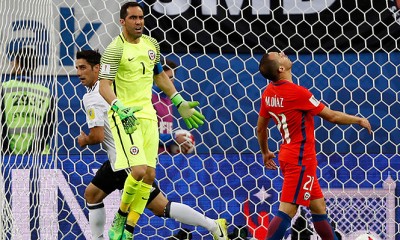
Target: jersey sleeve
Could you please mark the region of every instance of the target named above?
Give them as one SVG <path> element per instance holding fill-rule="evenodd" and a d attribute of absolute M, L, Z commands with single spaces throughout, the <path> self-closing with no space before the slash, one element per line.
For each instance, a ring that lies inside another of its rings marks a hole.
<path fill-rule="evenodd" d="M 261 98 L 260 108 L 259 112 L 259 116 L 267 118 L 269 118 L 269 115 L 266 108 L 265 101 L 265 94 L 263 94 Z"/>
<path fill-rule="evenodd" d="M 106 79 L 114 81 L 119 65 L 120 61 L 122 57 L 123 49 L 123 43 L 120 43 L 117 38 L 106 48 L 101 58 L 100 64 L 100 68 L 99 79 Z"/>
<path fill-rule="evenodd" d="M 154 67 L 153 71 L 154 75 L 156 75 L 160 74 L 163 70 L 162 66 L 160 62 L 158 62 Z"/>
<path fill-rule="evenodd" d="M 104 126 L 104 119 L 100 117 L 103 115 L 103 114 L 101 110 L 96 106 L 94 105 L 90 105 L 86 110 L 86 118 L 89 129 L 97 126 Z"/>
<path fill-rule="evenodd" d="M 156 54 L 155 63 L 153 71 L 154 75 L 156 75 L 160 74 L 163 70 L 162 66 L 161 59 L 160 47 L 158 42 L 155 38 L 149 37 L 148 37 L 150 41 L 154 46 L 154 47 L 156 50 Z"/>
<path fill-rule="evenodd" d="M 90 99 L 86 99 L 84 98 L 83 102 L 86 114 L 86 120 L 89 128 L 92 128 L 98 126 L 104 126 L 105 124 L 106 119 L 104 119 L 105 113 L 109 110 L 106 107 L 93 101 L 90 101 Z"/>
<path fill-rule="evenodd" d="M 155 64 L 160 63 L 161 54 L 160 52 L 160 48 L 159 44 L 157 40 L 153 38 L 151 38 L 151 42 L 153 43 L 156 50 L 156 56 L 155 63 L 157 63 Z"/>
<path fill-rule="evenodd" d="M 303 87 L 299 87 L 300 91 L 299 92 L 299 101 L 298 105 L 300 108 L 300 110 L 307 111 L 311 113 L 312 115 L 316 115 L 322 111 L 325 106 L 323 103 L 316 99 L 312 93 L 307 89 Z"/>

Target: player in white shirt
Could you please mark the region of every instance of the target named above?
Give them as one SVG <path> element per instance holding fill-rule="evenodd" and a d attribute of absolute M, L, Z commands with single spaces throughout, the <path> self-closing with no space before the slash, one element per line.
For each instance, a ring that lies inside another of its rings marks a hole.
<path fill-rule="evenodd" d="M 82 130 L 79 138 L 78 136 L 78 141 L 84 141 L 79 143 L 81 146 L 96 144 L 100 140 L 101 144 L 103 148 L 107 153 L 109 161 L 111 161 L 111 165 L 113 168 L 116 157 L 116 153 L 112 134 L 110 130 L 110 126 L 108 120 L 108 110 L 110 106 L 99 94 L 99 83 L 97 80 L 92 86 L 88 87 L 87 92 L 83 97 L 83 103 L 87 117 L 86 118 L 89 129 L 93 129 L 93 133 L 97 134 L 96 138 L 92 139 L 95 143 L 90 142 L 91 138 L 89 138 Z M 87 84 L 87 79 L 82 78 L 81 81 L 83 85 Z M 101 137 L 100 139 L 97 137 Z"/>
<path fill-rule="evenodd" d="M 89 222 L 93 239 L 106 239 L 103 237 L 106 215 L 103 199 L 116 189 L 123 190 L 125 179 L 127 178 L 129 169 L 125 170 L 115 171 L 112 167 L 116 158 L 116 153 L 114 143 L 107 116 L 110 106 L 101 96 L 99 92 L 99 87 L 98 76 L 100 68 L 100 60 L 101 56 L 97 51 L 89 50 L 84 50 L 77 52 L 75 64 L 78 76 L 82 84 L 88 88 L 87 92 L 83 97 L 83 104 L 85 109 L 87 122 L 90 131 L 88 135 L 82 131 L 77 138 L 77 142 L 82 148 L 91 145 L 101 143 L 103 148 L 107 151 L 109 160 L 104 163 L 97 172 L 91 183 L 87 187 L 84 195 L 89 212 Z M 228 239 L 227 234 L 226 219 L 213 220 L 196 211 L 190 207 L 182 203 L 170 202 L 161 192 L 157 185 L 153 182 L 153 187 L 146 207 L 150 210 L 157 216 L 161 217 L 172 218 L 182 223 L 195 226 L 201 226 L 210 231 L 216 240 Z M 222 238 L 217 236 L 225 236 Z"/>

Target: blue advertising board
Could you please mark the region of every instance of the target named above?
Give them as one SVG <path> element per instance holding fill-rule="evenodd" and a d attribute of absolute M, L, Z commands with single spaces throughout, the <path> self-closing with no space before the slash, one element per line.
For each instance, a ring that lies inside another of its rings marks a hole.
<path fill-rule="evenodd" d="M 186 204 L 212 218 L 224 217 L 230 222 L 229 231 L 233 231 L 234 226 L 246 226 L 250 231 L 252 227 L 257 227 L 257 231 L 253 232 L 254 236 L 263 234 L 278 207 L 278 198 L 282 183 L 280 172 L 267 170 L 263 167 L 260 155 L 246 154 L 215 154 L 185 155 L 179 154 L 172 157 L 168 155 L 160 155 L 156 178 L 159 186 L 169 200 Z M 321 187 L 325 189 L 343 189 L 349 191 L 358 187 L 369 191 L 382 189 L 385 181 L 389 175 L 392 179 L 397 180 L 400 167 L 400 156 L 380 155 L 365 155 L 357 159 L 358 156 L 345 156 L 336 154 L 329 157 L 318 156 L 319 174 Z M 85 239 L 83 232 L 86 220 L 81 217 L 88 217 L 88 212 L 83 199 L 85 187 L 91 180 L 94 170 L 99 168 L 101 163 L 106 160 L 105 156 L 92 157 L 66 156 L 57 156 L 60 163 L 58 168 L 63 169 L 62 175 L 65 179 L 64 183 L 58 182 L 57 201 L 57 211 L 55 216 L 58 223 L 58 235 L 66 239 Z M 172 235 L 172 231 L 182 227 L 195 230 L 193 226 L 181 225 L 173 220 L 166 220 L 155 216 L 147 209 L 140 220 L 136 231 L 138 240 L 156 234 L 161 237 L 168 237 Z M 40 193 L 49 189 L 43 187 L 49 185 L 38 181 L 38 168 L 33 167 L 30 171 L 29 178 L 36 191 L 30 191 L 30 199 L 41 206 L 50 200 Z M 30 214 L 32 233 L 32 239 L 39 234 L 38 207 L 31 207 Z M 25 162 L 26 166 L 33 161 L 14 157 L 4 157 L 6 166 L 15 161 Z M 206 229 L 196 228 L 194 240 L 209 233 Z M 378 208 L 373 210 L 377 216 L 384 216 L 385 212 Z M 357 221 L 374 221 L 375 218 L 367 219 L 359 219 L 369 214 L 357 216 Z M 399 209 L 395 208 L 395 221 L 399 223 Z M 65 188 L 69 188 L 76 202 L 69 197 Z M 13 178 L 14 184 L 18 182 L 18 175 L 14 173 Z M 12 169 L 8 168 L 3 171 L 11 176 Z M 84 215 L 78 215 L 76 209 L 77 205 Z M 19 201 L 19 196 L 15 195 L 12 201 Z M 399 196 L 399 189 L 396 188 L 395 196 Z M 35 161 L 52 161 L 47 158 Z M 43 164 L 43 168 L 51 167 Z M 119 205 L 117 197 L 115 204 Z M 107 218 L 113 218 L 111 213 Z M 352 218 L 356 216 L 346 216 Z"/>

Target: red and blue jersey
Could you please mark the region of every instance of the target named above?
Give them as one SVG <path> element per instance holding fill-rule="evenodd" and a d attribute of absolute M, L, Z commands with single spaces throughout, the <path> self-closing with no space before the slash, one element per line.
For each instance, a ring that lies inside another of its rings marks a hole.
<path fill-rule="evenodd" d="M 286 80 L 278 80 L 280 81 L 270 83 L 262 94 L 260 111 L 259 115 L 266 118 L 272 118 L 276 124 L 282 136 L 283 141 L 280 147 L 278 161 L 283 161 L 298 165 L 305 165 L 316 164 L 315 138 L 314 135 L 314 121 L 313 117 L 322 111 L 325 105 L 316 99 L 310 91 L 305 88 Z"/>

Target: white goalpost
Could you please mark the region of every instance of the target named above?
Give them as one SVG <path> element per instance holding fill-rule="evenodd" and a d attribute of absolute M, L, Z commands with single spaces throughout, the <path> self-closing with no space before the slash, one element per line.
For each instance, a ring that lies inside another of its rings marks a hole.
<path fill-rule="evenodd" d="M 13 217 L 9 201 L 7 199 L 5 190 L 6 188 L 3 175 L 0 170 L 0 188 L 1 186 L 0 197 L 1 201 L 0 206 L 0 235 L 0 239 L 6 239 L 6 236 L 11 234 L 11 232 L 13 224 Z"/>
<path fill-rule="evenodd" d="M 340 229 L 346 239 L 353 239 L 358 237 L 352 233 L 363 230 L 367 233 L 372 232 L 380 236 L 384 236 L 383 239 L 393 239 L 396 234 L 396 226 L 395 213 L 392 209 L 396 209 L 396 200 L 395 191 L 396 185 L 393 179 L 389 176 L 383 183 L 382 188 L 373 190 L 360 188 L 361 189 L 326 189 L 325 194 L 328 210 L 334 222 L 336 222 L 337 228 Z M 350 216 L 360 216 L 374 216 L 373 218 L 363 217 L 364 218 Z"/>
<path fill-rule="evenodd" d="M 395 1 L 358 0 L 352 1 L 326 0 L 270 0 L 262 1 L 232 0 L 172 1 L 140 0 L 145 12 L 145 33 L 159 40 L 162 56 L 179 64 L 176 74 L 175 85 L 185 98 L 201 102 L 199 110 L 206 116 L 206 125 L 191 131 L 196 144 L 193 154 L 160 154 L 156 180 L 169 200 L 182 202 L 212 218 L 225 217 L 230 224 L 228 230 L 232 237 L 238 229 L 246 229 L 247 238 L 264 239 L 269 222 L 277 211 L 282 180 L 279 171 L 268 171 L 263 167 L 256 135 L 256 127 L 261 95 L 267 83 L 258 72 L 258 62 L 265 51 L 284 51 L 294 63 L 293 68 L 294 82 L 309 89 L 319 99 L 332 109 L 363 116 L 370 120 L 373 130 L 372 136 L 356 126 L 336 126 L 315 117 L 318 169 L 321 186 L 324 190 L 330 219 L 343 239 L 354 239 L 362 233 L 370 233 L 381 239 L 400 239 L 399 210 L 396 204 L 400 199 L 395 190 L 398 183 L 400 134 L 399 68 L 400 10 Z M 0 117 L 2 130 L 0 157 L 0 239 L 90 239 L 88 212 L 84 199 L 84 192 L 95 172 L 107 158 L 104 150 L 97 146 L 81 149 L 76 141 L 81 129 L 88 132 L 81 100 L 86 90 L 77 77 L 74 63 L 76 51 L 84 49 L 95 49 L 102 53 L 107 45 L 120 33 L 119 12 L 124 0 L 93 1 L 87 0 L 1 0 L 0 5 L 0 87 L 15 77 L 12 72 L 16 52 L 25 47 L 36 49 L 39 56 L 39 66 L 35 71 L 34 83 L 48 87 L 53 105 L 49 130 L 39 130 L 42 124 L 20 126 L 11 131 L 10 106 L 2 105 Z M 147 209 L 135 229 L 135 239 L 168 239 L 181 228 L 190 229 L 194 239 L 211 239 L 211 235 L 204 229 L 179 224 L 172 220 L 155 217 Z M 8 136 L 26 128 L 35 133 L 42 132 L 41 137 L 31 148 L 39 150 L 41 140 L 48 141 L 48 152 L 16 153 L 10 150 Z M 119 192 L 114 192 L 105 202 L 107 213 L 107 229 L 119 202 Z M 281 137 L 276 129 L 271 128 L 269 145 L 273 151 L 278 151 Z M 295 233 L 304 238 L 304 232 L 289 228 L 285 239 L 294 239 Z M 185 125 L 175 112 L 174 130 L 185 129 Z M 0 102 L 4 102 L 6 98 L 2 90 Z M 15 87 L 16 92 L 24 92 L 23 88 Z M 311 225 L 308 212 L 305 219 Z M 315 232 L 310 239 L 318 239 Z"/>
<path fill-rule="evenodd" d="M 396 185 L 395 181 L 389 176 L 383 183 L 381 187 L 373 190 L 362 188 L 352 188 L 342 189 L 338 188 L 330 189 L 324 189 L 324 194 L 327 204 L 327 208 L 332 220 L 335 225 L 337 234 L 344 240 L 351 240 L 355 239 L 361 234 L 366 233 L 375 236 L 380 236 L 381 239 L 395 239 L 396 233 L 396 220 L 395 211 L 391 210 L 396 208 L 396 194 L 395 196 Z M 310 228 L 314 228 L 311 222 L 311 216 L 308 212 L 306 216 L 302 216 L 298 213 L 293 219 L 294 224 L 299 217 L 307 218 L 310 224 Z M 318 240 L 320 239 L 315 232 L 309 238 L 313 240 Z"/>

